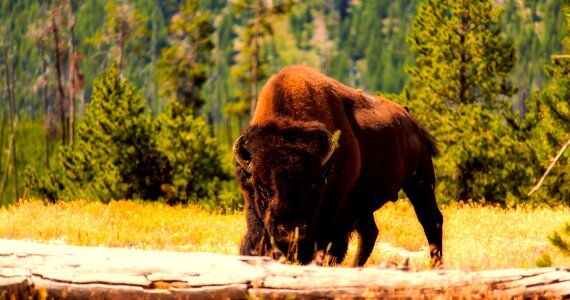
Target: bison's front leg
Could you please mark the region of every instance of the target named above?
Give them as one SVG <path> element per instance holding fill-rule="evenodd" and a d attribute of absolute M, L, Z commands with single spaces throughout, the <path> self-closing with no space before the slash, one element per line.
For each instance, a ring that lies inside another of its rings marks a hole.
<path fill-rule="evenodd" d="M 253 256 L 257 256 L 266 255 L 269 248 L 269 241 L 267 241 L 264 226 L 262 221 L 256 214 L 255 210 L 248 208 L 246 211 L 246 222 L 247 230 L 245 235 L 243 238 L 240 249 L 240 255 Z"/>
<path fill-rule="evenodd" d="M 343 229 L 335 228 L 329 231 L 331 232 L 322 239 L 317 242 L 317 257 L 320 253 L 324 253 L 323 265 L 332 266 L 339 265 L 345 258 L 347 252 L 349 239 L 349 232 Z"/>

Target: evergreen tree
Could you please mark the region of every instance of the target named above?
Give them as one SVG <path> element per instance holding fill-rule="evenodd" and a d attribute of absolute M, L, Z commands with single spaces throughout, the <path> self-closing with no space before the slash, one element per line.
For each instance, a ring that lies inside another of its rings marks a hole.
<path fill-rule="evenodd" d="M 163 113 L 155 120 L 145 110 L 146 103 L 132 85 L 122 79 L 117 67 L 113 66 L 95 84 L 91 102 L 87 105 L 85 117 L 78 128 L 78 139 L 75 147 L 65 146 L 60 151 L 59 164 L 46 176 L 40 177 L 31 169 L 26 170 L 26 184 L 33 195 L 47 198 L 53 201 L 58 200 L 84 198 L 107 202 L 113 199 L 136 199 L 165 201 L 170 204 L 183 203 L 198 203 L 210 208 L 236 209 L 238 205 L 236 195 L 231 193 L 232 187 L 228 184 L 230 175 L 222 160 L 222 151 L 218 146 L 215 138 L 211 138 L 210 129 L 203 117 L 195 119 L 192 115 L 192 110 L 173 100 L 167 104 Z"/>
<path fill-rule="evenodd" d="M 546 72 L 552 81 L 545 89 L 535 94 L 537 115 L 539 124 L 537 128 L 533 148 L 537 153 L 541 174 L 545 171 L 562 146 L 570 140 L 570 1 L 566 1 L 565 9 L 567 21 L 566 36 L 563 42 L 564 50 L 562 54 L 552 56 L 552 64 L 545 68 Z M 560 157 L 554 166 L 545 178 L 541 188 L 538 192 L 536 197 L 545 201 L 563 201 L 570 205 L 570 185 L 570 151 L 566 150 Z"/>
<path fill-rule="evenodd" d="M 156 200 L 162 195 L 161 184 L 168 181 L 165 170 L 168 166 L 166 161 L 157 148 L 152 138 L 151 115 L 145 112 L 146 103 L 137 91 L 119 75 L 118 67 L 113 66 L 95 83 L 91 102 L 87 105 L 85 117 L 78 127 L 76 147 L 64 146 L 59 154 L 60 164 L 57 169 L 46 177 L 37 179 L 32 172 L 28 172 L 28 185 L 34 193 L 52 200 L 75 198 L 95 199 L 106 202 L 112 199 L 143 199 Z"/>
<path fill-rule="evenodd" d="M 163 176 L 166 166 L 152 139 L 151 115 L 145 112 L 146 103 L 132 85 L 120 77 L 118 68 L 114 66 L 94 85 L 94 91 L 83 121 L 78 128 L 78 142 L 76 150 L 64 146 L 61 156 L 66 175 L 70 181 L 77 183 L 86 194 L 104 201 L 112 199 L 147 199 L 154 200 L 161 196 L 161 184 L 168 179 Z"/>
<path fill-rule="evenodd" d="M 119 3 L 112 1 L 107 2 L 105 7 L 106 15 L 106 19 L 103 28 L 92 37 L 87 39 L 87 42 L 100 49 L 103 53 L 103 64 L 105 67 L 109 64 L 115 63 L 122 74 L 125 66 L 125 53 L 129 53 L 129 56 L 138 56 L 139 60 L 144 55 L 145 39 L 149 37 L 149 33 L 146 27 L 148 21 L 148 17 L 129 4 L 129 0 L 120 0 Z"/>
<path fill-rule="evenodd" d="M 460 105 L 475 104 L 490 108 L 497 108 L 500 101 L 497 96 L 512 96 L 516 90 L 507 82 L 507 76 L 515 62 L 515 51 L 512 43 L 503 38 L 499 21 L 501 11 L 493 8 L 493 1 L 473 1 L 469 0 L 449 1 L 428 0 L 420 4 L 407 41 L 412 51 L 416 54 L 415 65 L 406 70 L 412 75 L 410 87 L 430 93 L 424 97 L 435 111 L 444 112 L 457 109 Z"/>
<path fill-rule="evenodd" d="M 501 11 L 493 8 L 493 1 L 477 1 L 465 0 L 453 1 L 427 0 L 420 5 L 412 26 L 412 31 L 407 39 L 412 52 L 416 53 L 415 66 L 406 68 L 411 76 L 406 97 L 412 113 L 425 124 L 440 141 L 443 155 L 436 163 L 439 191 L 448 198 L 464 200 L 485 198 L 491 201 L 504 203 L 511 196 L 518 196 L 523 192 L 517 188 L 531 170 L 526 163 L 527 158 L 520 154 L 521 149 L 517 134 L 522 138 L 523 133 L 516 133 L 520 128 L 505 125 L 504 111 L 510 120 L 510 107 L 505 99 L 513 95 L 516 90 L 508 81 L 507 77 L 515 62 L 515 51 L 512 43 L 503 38 L 499 22 Z"/>
<path fill-rule="evenodd" d="M 258 85 L 267 75 L 264 70 L 265 61 L 261 53 L 263 42 L 273 35 L 273 29 L 271 21 L 274 16 L 282 15 L 288 13 L 294 3 L 294 0 L 281 0 L 267 4 L 260 0 L 238 0 L 233 5 L 233 9 L 241 15 L 245 25 L 240 29 L 239 36 L 241 43 L 237 45 L 239 53 L 236 58 L 237 62 L 231 69 L 232 75 L 236 78 L 238 87 L 235 95 L 238 100 L 250 104 L 249 113 L 253 114 L 256 106 Z M 232 105 L 238 108 L 240 105 Z M 241 115 L 241 111 L 236 114 Z"/>
<path fill-rule="evenodd" d="M 212 63 L 211 53 L 214 47 L 212 36 L 214 29 L 209 13 L 199 11 L 198 0 L 188 0 L 180 6 L 180 11 L 172 17 L 169 29 L 170 35 L 168 41 L 171 46 L 163 48 L 157 72 L 157 79 L 163 95 L 167 95 L 193 110 L 196 114 L 205 102 L 199 91 L 208 78 L 208 70 Z"/>
<path fill-rule="evenodd" d="M 158 146 L 157 150 L 165 155 L 168 163 L 168 174 L 169 182 L 164 183 L 162 187 L 164 197 L 170 203 L 201 203 L 210 207 L 219 207 L 221 204 L 235 208 L 237 203 L 220 203 L 219 197 L 223 189 L 223 181 L 230 179 L 229 172 L 223 166 L 220 149 L 215 138 L 211 137 L 210 129 L 206 122 L 204 117 L 193 118 L 190 109 L 183 106 L 178 102 L 171 100 L 166 106 L 164 111 L 155 122 L 155 141 Z"/>

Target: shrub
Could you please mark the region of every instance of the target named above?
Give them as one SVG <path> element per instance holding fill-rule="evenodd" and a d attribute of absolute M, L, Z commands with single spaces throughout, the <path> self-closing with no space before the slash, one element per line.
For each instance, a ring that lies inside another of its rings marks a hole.
<path fill-rule="evenodd" d="M 163 197 L 170 203 L 197 203 L 204 199 L 208 199 L 206 205 L 212 207 L 219 207 L 219 195 L 223 188 L 223 182 L 230 179 L 229 172 L 223 168 L 221 155 L 222 151 L 213 137 L 204 117 L 194 118 L 191 110 L 175 101 L 168 101 L 164 112 L 154 121 L 154 140 L 158 150 L 166 159 L 168 167 L 166 176 L 170 179 L 168 183 L 163 184 L 162 189 L 164 193 Z"/>

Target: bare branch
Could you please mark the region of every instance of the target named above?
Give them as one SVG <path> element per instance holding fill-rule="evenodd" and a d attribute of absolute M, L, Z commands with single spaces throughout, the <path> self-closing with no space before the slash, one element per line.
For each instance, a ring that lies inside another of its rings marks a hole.
<path fill-rule="evenodd" d="M 545 178 L 559 159 L 570 144 L 570 139 L 568 139 L 568 140 L 562 147 L 548 168 L 539 181 L 536 186 L 535 186 L 529 191 L 528 196 L 532 195 L 535 192 L 539 189 L 543 182 Z"/>

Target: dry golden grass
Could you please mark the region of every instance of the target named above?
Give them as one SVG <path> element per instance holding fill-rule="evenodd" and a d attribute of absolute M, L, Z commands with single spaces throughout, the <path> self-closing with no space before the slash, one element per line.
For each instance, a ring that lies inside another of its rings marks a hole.
<path fill-rule="evenodd" d="M 141 249 L 205 252 L 237 254 L 239 241 L 245 229 L 245 221 L 242 214 L 224 215 L 206 212 L 197 207 L 171 207 L 163 204 L 126 201 L 115 201 L 108 204 L 80 201 L 45 204 L 40 201 L 23 201 L 16 205 L 0 209 L 0 238 L 28 240 L 75 245 L 122 247 Z M 570 267 L 570 258 L 562 256 L 548 241 L 546 237 L 570 220 L 570 208 L 533 208 L 503 209 L 495 207 L 472 205 L 452 205 L 441 208 L 444 215 L 444 259 L 446 268 L 472 269 L 477 270 L 516 267 L 535 267 L 535 261 L 545 253 L 550 255 L 554 265 Z M 409 258 L 413 269 L 428 269 L 429 258 L 425 236 L 409 202 L 401 200 L 395 203 L 389 203 L 375 214 L 380 233 L 375 249 L 367 265 L 377 265 L 385 261 L 400 263 Z M 353 241 L 349 250 L 348 258 L 343 265 L 349 265 L 356 247 Z"/>

